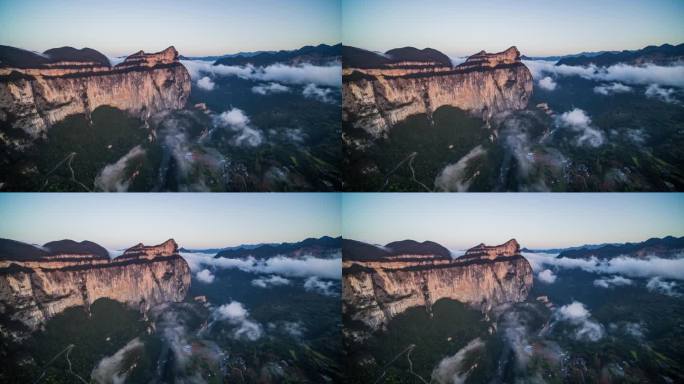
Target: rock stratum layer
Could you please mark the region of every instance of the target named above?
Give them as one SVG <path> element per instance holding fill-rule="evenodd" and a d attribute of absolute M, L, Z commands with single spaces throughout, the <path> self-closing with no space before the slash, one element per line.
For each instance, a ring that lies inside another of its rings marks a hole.
<path fill-rule="evenodd" d="M 489 54 L 483 51 L 470 57 L 462 64 L 455 66 L 445 60 L 446 56 L 435 50 L 418 50 L 411 48 L 388 51 L 388 55 L 400 50 L 402 57 L 384 56 L 351 47 L 345 47 L 343 54 L 343 121 L 349 122 L 356 128 L 362 129 L 375 137 L 385 136 L 390 127 L 414 114 L 427 114 L 430 118 L 435 110 L 442 106 L 451 106 L 466 110 L 487 120 L 497 113 L 525 108 L 532 94 L 533 82 L 530 70 L 520 61 L 520 53 L 514 46 L 500 53 Z"/>
<path fill-rule="evenodd" d="M 0 240 L 0 314 L 4 320 L 0 324 L 0 329 L 13 322 L 21 323 L 30 330 L 36 330 L 50 318 L 70 307 L 83 306 L 88 309 L 92 303 L 101 298 L 107 298 L 127 304 L 144 312 L 156 305 L 166 302 L 175 302 L 184 300 L 190 286 L 191 276 L 188 264 L 178 253 L 178 247 L 173 239 L 156 246 L 145 246 L 139 244 L 127 250 L 119 257 L 112 259 L 97 252 L 91 252 L 94 243 L 80 243 L 70 242 L 67 249 L 61 241 L 59 247 L 48 248 L 52 242 L 41 248 L 9 240 Z"/>
<path fill-rule="evenodd" d="M 431 242 L 419 243 L 408 241 L 391 243 L 382 248 L 346 239 L 343 248 L 343 313 L 352 320 L 361 322 L 373 330 L 382 328 L 390 319 L 412 307 L 424 306 L 429 313 L 433 304 L 440 299 L 446 298 L 469 304 L 485 311 L 503 303 L 524 301 L 531 289 L 533 282 L 533 273 L 529 262 L 521 255 L 518 243 L 514 239 L 499 246 L 491 247 L 480 245 L 469 250 L 464 256 L 454 259 L 440 250 L 445 248 Z M 401 244 L 401 250 L 391 246 L 391 244 Z M 422 252 L 423 247 L 428 251 Z"/>
<path fill-rule="evenodd" d="M 154 114 L 164 110 L 184 108 L 190 93 L 191 81 L 188 71 L 178 60 L 178 53 L 173 46 L 157 53 L 147 54 L 141 51 L 130 56 L 117 66 L 111 66 L 106 58 L 95 50 L 64 48 L 46 51 L 43 55 L 0 45 L 0 121 L 25 131 L 34 138 L 42 136 L 50 126 L 70 115 L 85 114 L 88 118 L 93 110 L 102 105 L 108 105 L 128 112 L 135 116 L 145 119 Z"/>

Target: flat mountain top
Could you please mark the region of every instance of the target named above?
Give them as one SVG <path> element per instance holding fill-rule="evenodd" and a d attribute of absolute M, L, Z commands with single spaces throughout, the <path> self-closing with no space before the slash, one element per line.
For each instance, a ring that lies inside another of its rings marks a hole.
<path fill-rule="evenodd" d="M 345 260 L 369 261 L 378 260 L 394 256 L 403 255 L 429 255 L 451 259 L 451 252 L 446 248 L 437 243 L 430 241 L 419 242 L 412 240 L 407 240 L 397 241 L 389 243 L 384 246 L 378 246 L 350 239 L 343 239 L 342 244 L 343 256 Z"/>
<path fill-rule="evenodd" d="M 110 63 L 106 56 L 96 50 L 88 48 L 78 49 L 71 47 L 64 47 L 49 49 L 42 54 L 22 49 L 9 46 L 0 45 L 0 67 L 31 68 L 39 68 L 48 64 L 63 61 L 88 62 L 93 62 L 105 66 L 110 66 Z"/>
<path fill-rule="evenodd" d="M 109 254 L 107 250 L 94 242 L 88 241 L 77 242 L 69 239 L 49 242 L 40 247 L 35 245 L 9 239 L 0 239 L 0 260 L 15 260 L 19 261 L 43 258 L 48 258 L 51 256 L 65 254 L 74 254 L 93 255 L 102 258 L 109 259 Z"/>
<path fill-rule="evenodd" d="M 47 50 L 43 54 L 49 57 L 53 61 L 73 61 L 86 62 L 88 61 L 97 63 L 106 66 L 110 66 L 109 59 L 101 53 L 93 49 L 89 48 L 78 49 L 66 46 L 66 47 L 55 48 Z"/>
<path fill-rule="evenodd" d="M 105 248 L 91 241 L 84 241 L 78 242 L 68 239 L 49 242 L 43 245 L 43 248 L 49 250 L 49 254 L 87 254 L 96 255 L 102 258 L 109 258 L 109 253 Z"/>
<path fill-rule="evenodd" d="M 412 61 L 423 62 L 435 62 L 447 66 L 451 66 L 452 64 L 448 56 L 437 50 L 431 48 L 419 49 L 412 47 L 405 47 L 388 50 L 385 54 L 394 62 Z"/>
<path fill-rule="evenodd" d="M 412 47 L 406 47 L 393 49 L 389 50 L 383 54 L 362 49 L 350 46 L 342 46 L 343 67 L 359 68 L 363 69 L 368 68 L 381 68 L 390 64 L 405 62 L 433 62 L 439 65 L 452 66 L 452 63 L 448 56 L 441 52 L 431 48 L 419 49 Z"/>

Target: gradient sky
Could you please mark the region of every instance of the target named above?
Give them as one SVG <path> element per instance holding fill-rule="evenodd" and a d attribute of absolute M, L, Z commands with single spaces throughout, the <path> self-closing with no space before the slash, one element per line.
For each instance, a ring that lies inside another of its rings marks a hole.
<path fill-rule="evenodd" d="M 0 237 L 41 245 L 52 240 L 68 239 L 93 241 L 111 249 L 125 248 L 141 242 L 145 244 L 158 244 L 172 237 L 182 246 L 194 248 L 231 246 L 248 243 L 296 241 L 325 235 L 340 236 L 340 194 L 332 193 L 311 194 L 307 193 L 262 193 L 244 194 L 232 193 L 146 194 L 130 193 L 123 194 L 77 193 L 58 194 L 48 193 L 1 193 L 0 198 Z"/>
<path fill-rule="evenodd" d="M 212 55 L 244 51 L 294 49 L 305 45 L 334 44 L 341 42 L 341 13 L 339 0 L 192 0 L 123 0 L 105 1 L 71 0 L 58 1 L 48 0 L 0 0 L 0 44 L 13 46 L 41 52 L 51 48 L 68 45 L 78 48 L 89 47 L 111 56 L 126 55 L 141 50 L 156 52 L 173 44 L 183 56 Z"/>
<path fill-rule="evenodd" d="M 373 0 L 343 0 L 342 11 L 343 44 L 383 52 L 396 47 L 411 46 L 419 48 L 432 47 L 450 55 L 468 55 L 484 50 L 497 53 L 515 44 L 524 55 L 552 55 L 576 53 L 586 51 L 636 49 L 666 43 L 676 44 L 684 42 L 684 1 L 678 0 L 501 0 L 476 1 L 470 0 Z"/>
<path fill-rule="evenodd" d="M 523 247 L 540 248 L 562 247 L 605 242 L 634 242 L 667 235 L 684 236 L 684 193 L 641 194 L 629 193 L 599 193 L 595 194 L 573 193 L 506 193 L 430 194 L 404 193 L 398 194 L 385 193 L 381 194 L 344 194 L 342 198 L 343 220 L 342 231 L 343 237 L 378 244 L 385 244 L 392 241 L 411 239 L 419 241 L 431 240 L 453 249 L 466 249 L 482 242 L 491 245 L 500 244 L 515 237 Z"/>

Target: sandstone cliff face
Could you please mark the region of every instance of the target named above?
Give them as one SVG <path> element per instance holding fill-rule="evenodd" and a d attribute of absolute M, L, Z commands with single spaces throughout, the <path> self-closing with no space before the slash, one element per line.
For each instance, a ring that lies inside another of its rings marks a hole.
<path fill-rule="evenodd" d="M 432 63 L 410 63 L 404 66 L 384 65 L 379 68 L 345 68 L 343 75 L 343 120 L 351 122 L 354 127 L 365 130 L 374 137 L 384 136 L 393 125 L 414 114 L 425 113 L 429 116 L 440 106 L 452 106 L 469 111 L 487 120 L 495 114 L 505 111 L 522 109 L 526 107 L 532 92 L 533 84 L 531 73 L 520 60 L 520 53 L 514 46 L 503 52 L 492 54 L 481 52 L 472 56 L 464 63 L 452 68 Z"/>
<path fill-rule="evenodd" d="M 94 255 L 75 254 L 71 255 L 52 255 L 39 260 L 33 258 L 26 260 L 0 260 L 0 313 L 6 319 L 19 322 L 33 330 L 38 329 L 46 320 L 70 307 L 83 306 L 87 308 L 97 299 L 108 298 L 130 305 L 144 312 L 158 304 L 170 301 L 182 301 L 189 289 L 191 276 L 188 264 L 177 252 L 177 245 L 172 239 L 160 245 L 151 247 L 139 245 L 128 250 L 120 257 L 110 260 Z"/>
<path fill-rule="evenodd" d="M 125 61 L 113 67 L 108 67 L 96 62 L 71 62 L 65 61 L 40 65 L 30 68 L 0 67 L 0 121 L 8 122 L 12 127 L 21 129 L 35 138 L 44 135 L 49 126 L 70 115 L 83 113 L 89 116 L 90 112 L 100 106 L 107 105 L 121 109 L 141 118 L 146 118 L 162 110 L 183 108 L 190 94 L 191 84 L 189 73 L 178 60 L 178 53 L 172 46 L 163 51 L 153 54 L 146 54 L 141 51 L 128 57 Z"/>
<path fill-rule="evenodd" d="M 353 320 L 359 320 L 373 330 L 381 328 L 393 317 L 412 307 L 423 306 L 430 312 L 432 304 L 443 297 L 475 306 L 485 311 L 497 305 L 508 302 L 519 302 L 525 300 L 532 286 L 533 274 L 529 262 L 519 254 L 519 245 L 513 240 L 501 246 L 490 248 L 491 253 L 470 252 L 469 256 L 450 260 L 438 256 L 432 261 L 424 255 L 384 258 L 376 260 L 343 260 L 343 312 Z"/>

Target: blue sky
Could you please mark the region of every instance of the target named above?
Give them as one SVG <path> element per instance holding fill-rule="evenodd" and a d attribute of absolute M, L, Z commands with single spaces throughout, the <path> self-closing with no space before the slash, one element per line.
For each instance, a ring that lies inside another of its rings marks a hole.
<path fill-rule="evenodd" d="M 220 194 L 204 193 L 142 194 L 134 193 L 120 194 L 78 193 L 58 194 L 47 193 L 23 194 L 1 193 L 0 198 L 0 237 L 38 244 L 67 238 L 79 241 L 88 239 L 111 249 L 131 246 L 139 242 L 155 245 L 173 237 L 183 247 L 219 247 L 249 243 L 295 241 L 326 235 L 340 236 L 340 194 L 332 193 L 308 194 L 260 193 L 246 194 L 230 193 Z"/>
<path fill-rule="evenodd" d="M 526 55 L 550 55 L 576 53 L 587 51 L 637 49 L 652 45 L 684 43 L 684 1 L 678 0 L 491 0 L 484 1 L 462 0 L 427 0 L 423 1 L 407 0 L 343 0 L 342 7 L 344 44 L 383 52 L 392 48 L 411 46 L 419 48 L 431 47 L 452 55 L 469 55 L 482 50 L 501 51 L 515 44 Z"/>
<path fill-rule="evenodd" d="M 669 235 L 684 236 L 684 193 L 641 194 L 629 193 L 602 193 L 594 194 L 572 193 L 508 193 L 428 194 L 406 193 L 396 194 L 385 193 L 381 194 L 344 194 L 342 199 L 343 237 L 379 244 L 406 239 L 435 241 L 454 249 L 466 249 L 482 242 L 493 245 L 515 238 L 524 246 L 536 248 L 579 245 L 591 243 L 643 241 L 649 238 Z"/>
<path fill-rule="evenodd" d="M 47 49 L 66 45 L 78 48 L 90 47 L 112 56 L 132 54 L 140 49 L 153 52 L 173 45 L 184 55 L 210 55 L 245 51 L 291 49 L 322 43 L 335 44 L 341 42 L 341 10 L 339 0 L 192 0 L 126 0 L 104 1 L 74 0 L 55 1 L 49 0 L 0 0 L 0 44 L 13 46 L 41 52 Z"/>

